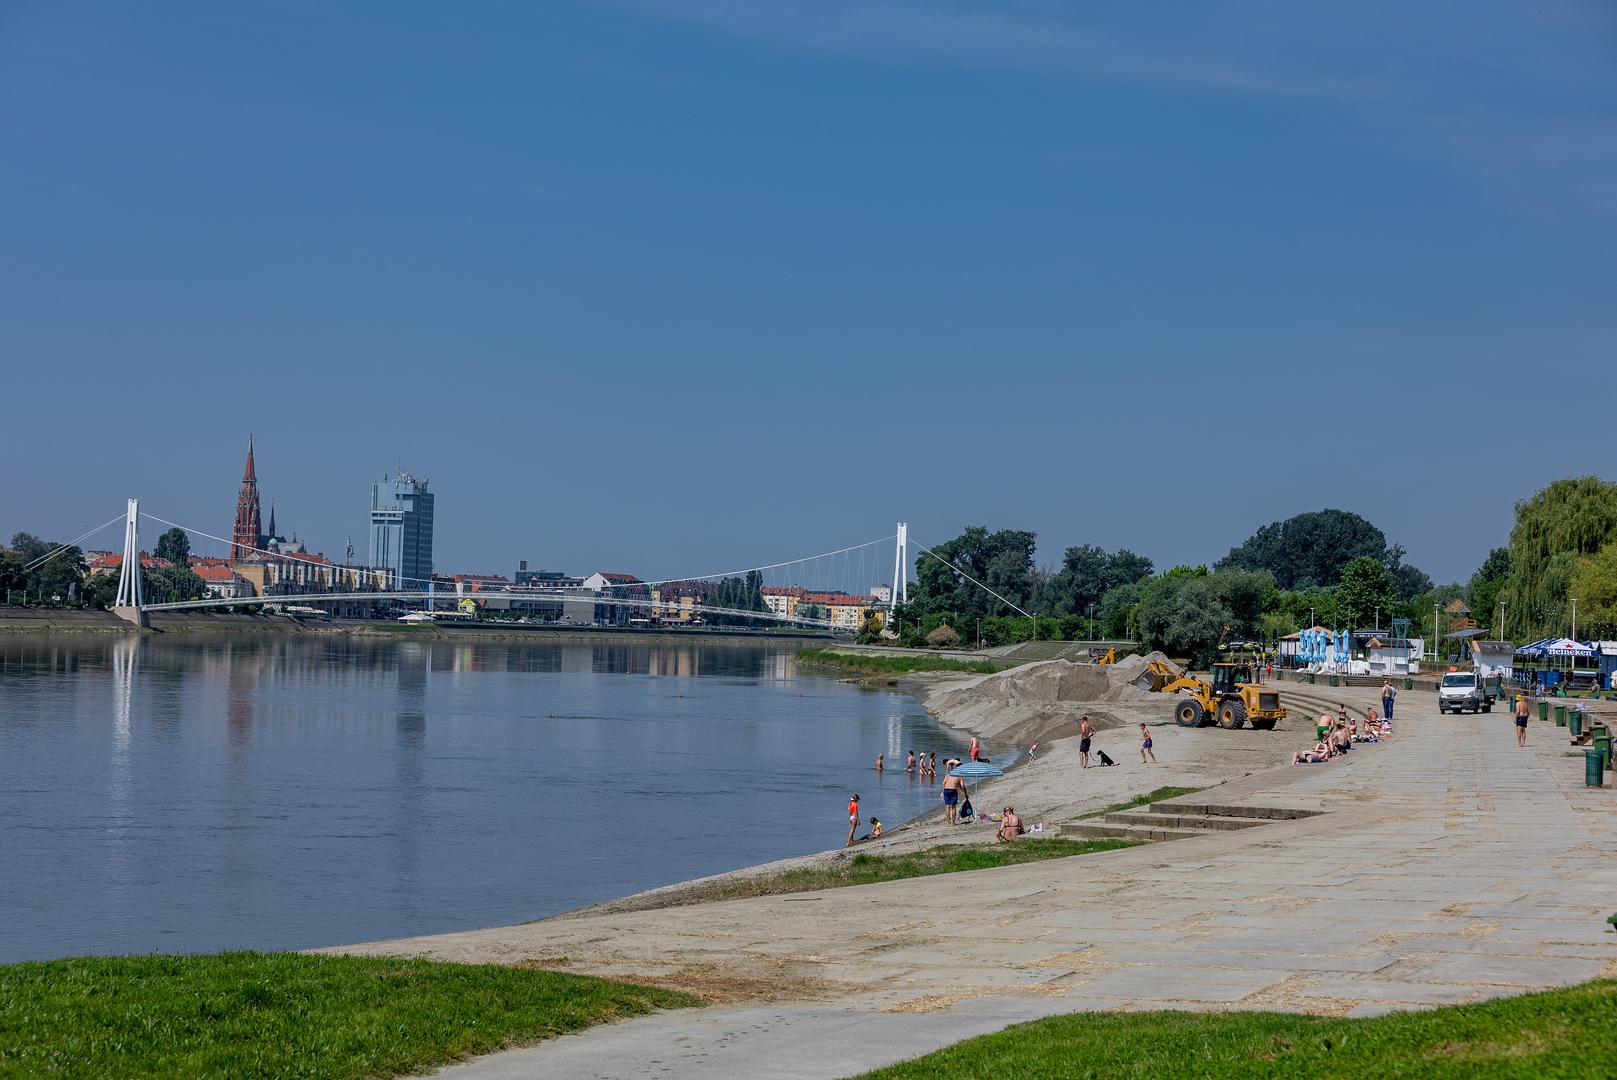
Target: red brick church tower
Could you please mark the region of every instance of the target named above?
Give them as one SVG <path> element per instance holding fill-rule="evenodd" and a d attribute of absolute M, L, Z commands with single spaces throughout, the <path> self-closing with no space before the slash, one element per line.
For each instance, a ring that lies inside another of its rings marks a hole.
<path fill-rule="evenodd" d="M 262 548 L 264 539 L 261 528 L 260 503 L 256 480 L 252 437 L 250 433 L 244 474 L 238 498 L 233 529 L 233 540 L 230 558 L 237 560 L 253 559 L 257 557 L 256 549 Z"/>

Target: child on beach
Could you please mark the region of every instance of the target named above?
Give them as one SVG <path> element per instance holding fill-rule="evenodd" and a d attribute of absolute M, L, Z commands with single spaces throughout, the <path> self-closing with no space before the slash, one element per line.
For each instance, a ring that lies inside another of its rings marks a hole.
<path fill-rule="evenodd" d="M 1152 739 L 1146 724 L 1142 722 L 1139 726 L 1142 735 L 1141 758 L 1142 763 L 1147 763 L 1147 757 L 1152 765 L 1157 763 L 1154 755 Z"/>

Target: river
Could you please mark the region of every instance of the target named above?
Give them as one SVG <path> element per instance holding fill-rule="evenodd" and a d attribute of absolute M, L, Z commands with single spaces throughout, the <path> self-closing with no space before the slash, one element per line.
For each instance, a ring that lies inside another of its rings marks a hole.
<path fill-rule="evenodd" d="M 228 637 L 0 637 L 0 962 L 81 954 L 309 947 L 518 922 L 673 882 L 841 844 L 850 790 L 864 795 L 864 813 L 894 825 L 938 804 L 935 788 L 891 770 L 878 782 L 870 766 L 876 753 L 961 746 L 908 696 L 859 687 L 799 671 L 791 644 L 678 639 L 576 643 L 413 642 L 332 635 Z"/>

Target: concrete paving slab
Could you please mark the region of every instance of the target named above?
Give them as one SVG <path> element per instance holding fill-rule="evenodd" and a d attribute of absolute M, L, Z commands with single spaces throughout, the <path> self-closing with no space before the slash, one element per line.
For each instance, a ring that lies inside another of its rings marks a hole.
<path fill-rule="evenodd" d="M 1407 974 L 1411 981 L 1461 983 L 1482 986 L 1513 986 L 1538 988 L 1570 985 L 1592 979 L 1599 975 L 1605 965 L 1604 961 L 1561 957 L 1540 957 L 1480 955 L 1450 955 Z"/>

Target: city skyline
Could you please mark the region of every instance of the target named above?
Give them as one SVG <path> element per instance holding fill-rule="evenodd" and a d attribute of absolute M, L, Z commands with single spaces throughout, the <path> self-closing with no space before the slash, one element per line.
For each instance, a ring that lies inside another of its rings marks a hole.
<path fill-rule="evenodd" d="M 1183 12 L 1170 35 L 1145 11 L 986 3 L 839 5 L 579 2 L 452 20 L 424 4 L 390 7 L 386 33 L 365 9 L 215 8 L 21 5 L 0 42 L 0 133 L 29 167 L 0 170 L 0 203 L 12 207 L 0 280 L 11 409 L 0 450 L 29 466 L 0 474 L 0 530 L 73 537 L 136 497 L 165 516 L 222 532 L 220 493 L 237 489 L 243 433 L 275 447 L 275 510 L 330 554 L 363 535 L 362 492 L 402 459 L 447 495 L 434 557 L 450 568 L 633 566 L 652 577 L 699 573 L 822 551 L 884 535 L 899 518 L 933 544 L 972 524 L 1037 531 L 1043 564 L 1074 543 L 1133 549 L 1164 565 L 1215 560 L 1266 523 L 1327 506 L 1363 514 L 1438 580 L 1464 579 L 1509 532 L 1512 504 L 1566 474 L 1610 472 L 1604 408 L 1614 395 L 1617 147 L 1604 120 L 1617 105 L 1616 14 L 1604 5 L 1503 3 L 1450 18 L 1378 2 L 1334 12 L 1252 2 Z M 1464 500 L 1467 531 L 1442 504 Z"/>

